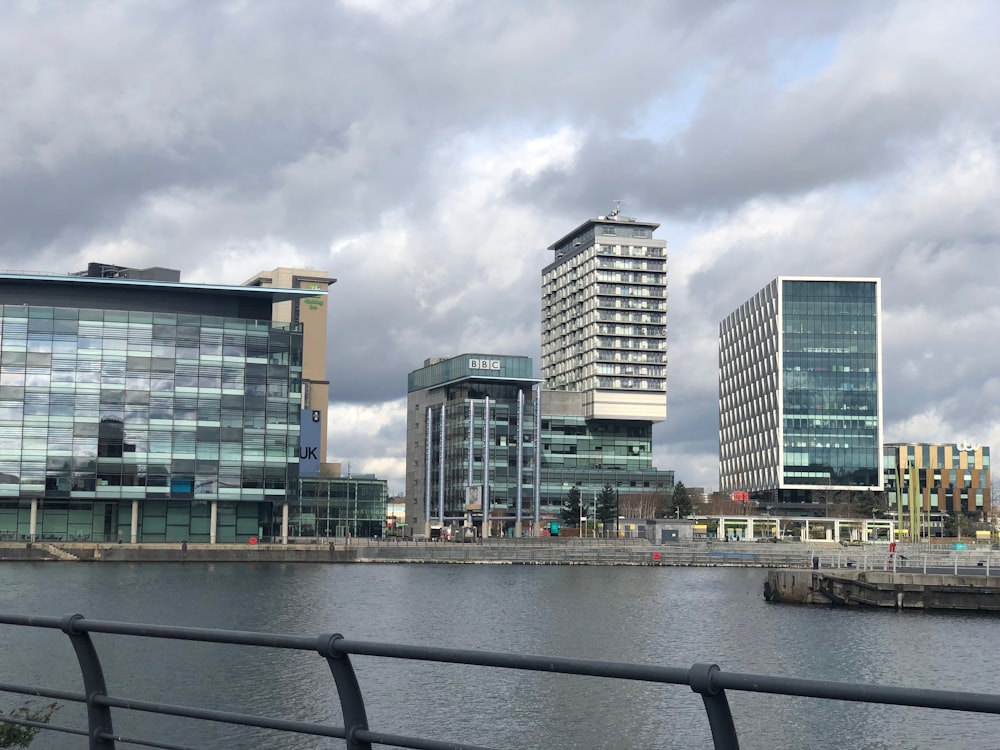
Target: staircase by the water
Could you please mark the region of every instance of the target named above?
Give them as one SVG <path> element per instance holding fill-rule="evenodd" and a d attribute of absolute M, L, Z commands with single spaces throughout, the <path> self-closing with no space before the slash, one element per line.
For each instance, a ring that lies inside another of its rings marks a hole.
<path fill-rule="evenodd" d="M 47 552 L 59 560 L 68 561 L 79 561 L 80 557 L 55 545 L 47 543 L 36 543 L 37 547 Z"/>

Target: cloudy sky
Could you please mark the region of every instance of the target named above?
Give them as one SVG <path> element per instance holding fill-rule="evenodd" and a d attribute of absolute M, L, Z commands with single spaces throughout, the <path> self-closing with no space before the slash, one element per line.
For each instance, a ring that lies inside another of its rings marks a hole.
<path fill-rule="evenodd" d="M 538 0 L 440 0 L 45 2 L 11 0 L 0 8 L 0 268 L 75 272 L 91 261 L 180 268 L 184 282 L 235 283 L 277 265 L 322 268 L 338 279 L 330 297 L 331 459 L 387 479 L 391 493 L 403 491 L 406 375 L 428 358 L 472 351 L 529 355 L 539 364 L 540 274 L 552 242 L 621 199 L 624 214 L 658 222 L 669 251 L 669 416 L 654 432 L 656 464 L 690 486 L 717 487 L 717 337 L 719 320 L 777 275 L 879 276 L 883 279 L 885 420 L 887 440 L 1000 442 L 1000 14 L 995 2 L 710 2 Z"/>

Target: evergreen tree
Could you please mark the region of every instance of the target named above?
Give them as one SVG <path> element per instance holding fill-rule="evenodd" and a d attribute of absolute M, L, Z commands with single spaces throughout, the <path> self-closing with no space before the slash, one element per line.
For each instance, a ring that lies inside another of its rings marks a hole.
<path fill-rule="evenodd" d="M 596 515 L 599 522 L 607 524 L 614 521 L 618 511 L 616 488 L 606 484 L 602 489 L 598 497 L 597 502 Z"/>
<path fill-rule="evenodd" d="M 681 518 L 689 516 L 692 512 L 693 504 L 685 486 L 682 482 L 677 482 L 672 493 L 670 505 L 670 515 L 676 518 Z"/>
<path fill-rule="evenodd" d="M 944 515 L 943 520 L 943 532 L 944 536 L 961 538 L 963 535 L 969 535 L 971 524 L 961 511 L 953 511 Z"/>
<path fill-rule="evenodd" d="M 870 489 L 856 495 L 852 499 L 852 504 L 854 512 L 860 517 L 865 518 L 879 518 L 884 517 L 884 511 L 883 504 L 877 496 Z"/>
<path fill-rule="evenodd" d="M 561 518 L 564 524 L 568 526 L 579 526 L 581 518 L 581 494 L 580 490 L 577 486 L 573 486 L 569 491 L 565 501 L 561 508 L 560 513 Z"/>

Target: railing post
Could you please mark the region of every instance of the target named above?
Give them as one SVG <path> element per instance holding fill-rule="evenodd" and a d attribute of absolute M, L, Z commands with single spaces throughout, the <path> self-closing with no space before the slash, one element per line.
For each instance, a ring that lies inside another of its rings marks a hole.
<path fill-rule="evenodd" d="M 354 736 L 356 730 L 369 730 L 363 696 L 348 654 L 337 652 L 335 646 L 337 640 L 344 639 L 340 633 L 320 635 L 317 640 L 317 651 L 327 659 L 336 685 L 344 721 L 346 747 L 350 750 L 371 750 L 372 746 L 369 742 L 357 740 Z"/>
<path fill-rule="evenodd" d="M 115 750 L 115 739 L 106 739 L 98 736 L 102 733 L 113 734 L 113 727 L 110 707 L 97 705 L 92 701 L 95 695 L 107 696 L 107 691 L 103 670 L 89 633 L 77 631 L 75 623 L 85 617 L 80 614 L 71 614 L 62 618 L 60 628 L 70 639 L 80 666 L 87 702 L 89 741 L 89 750 Z"/>
<path fill-rule="evenodd" d="M 691 689 L 702 696 L 712 733 L 715 750 L 739 750 L 739 743 L 727 698 L 724 690 L 714 687 L 712 680 L 712 674 L 720 669 L 716 664 L 696 663 L 689 670 L 688 679 Z"/>

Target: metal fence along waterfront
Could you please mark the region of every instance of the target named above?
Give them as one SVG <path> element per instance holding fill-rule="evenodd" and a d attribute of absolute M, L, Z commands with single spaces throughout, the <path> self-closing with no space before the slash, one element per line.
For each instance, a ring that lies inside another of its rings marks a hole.
<path fill-rule="evenodd" d="M 355 540 L 356 560 L 362 562 L 548 564 L 782 568 L 851 568 L 881 570 L 893 569 L 955 571 L 965 568 L 998 569 L 1000 553 L 985 546 L 955 550 L 941 545 L 899 544 L 896 552 L 890 552 L 888 544 L 843 545 L 835 543 L 814 544 L 798 542 L 707 542 L 703 541 L 657 544 L 641 540 L 569 539 L 555 543 L 530 539 L 478 540 L 474 543 Z M 325 548 L 321 545 L 303 545 L 298 548 Z"/>
<path fill-rule="evenodd" d="M 955 572 L 975 567 L 988 573 L 1000 566 L 1000 553 L 986 545 L 957 550 L 942 545 L 900 544 L 893 554 L 887 544 L 844 545 L 833 543 L 783 542 L 779 543 L 703 542 L 655 544 L 642 540 L 570 539 L 563 540 L 511 539 L 477 540 L 471 543 L 360 539 L 302 540 L 294 544 L 219 545 L 176 543 L 135 544 L 51 543 L 0 542 L 0 560 L 41 560 L 127 562 L 226 562 L 447 563 L 547 565 L 601 565 L 775 568 L 850 568 L 882 570 L 904 569 L 910 572 Z"/>
<path fill-rule="evenodd" d="M 175 750 L 193 750 L 187 746 L 173 744 L 163 737 L 122 736 L 114 731 L 114 718 L 125 712 L 139 712 L 274 730 L 291 735 L 300 734 L 341 739 L 348 750 L 365 750 L 377 746 L 441 750 L 488 749 L 443 737 L 418 737 L 369 726 L 365 700 L 350 656 L 360 656 L 582 676 L 687 687 L 701 699 L 716 750 L 739 749 L 739 732 L 732 715 L 727 692 L 745 692 L 1000 715 L 1000 695 L 819 680 L 723 671 L 716 664 L 700 663 L 684 668 L 573 658 L 353 640 L 335 633 L 310 636 L 142 624 L 88 619 L 78 614 L 59 617 L 0 614 L 0 625 L 59 630 L 69 638 L 78 660 L 84 692 L 0 682 L 0 692 L 86 705 L 87 727 L 72 727 L 6 718 L 13 723 L 36 727 L 43 732 L 57 732 L 86 737 L 90 750 L 113 749 L 120 743 Z M 327 661 L 339 701 L 344 724 L 339 726 L 193 706 L 157 702 L 117 692 L 106 680 L 92 633 L 151 639 L 167 639 L 310 652 Z"/>

